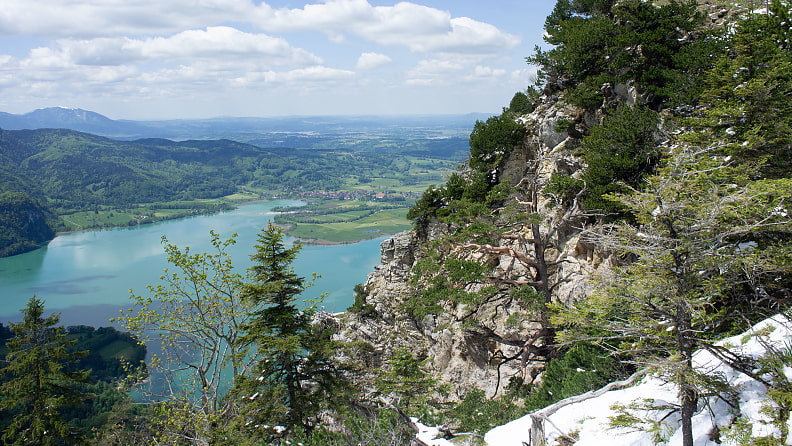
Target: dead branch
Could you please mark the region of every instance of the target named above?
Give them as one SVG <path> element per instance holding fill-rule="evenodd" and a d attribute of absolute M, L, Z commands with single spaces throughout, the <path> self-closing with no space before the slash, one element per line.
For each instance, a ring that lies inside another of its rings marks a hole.
<path fill-rule="evenodd" d="M 641 377 L 648 372 L 648 368 L 635 373 L 626 379 L 608 384 L 600 389 L 588 392 L 581 395 L 571 397 L 558 402 L 530 414 L 532 425 L 529 434 L 529 445 L 542 445 L 546 443 L 544 424 L 546 422 L 550 423 L 559 433 L 565 434 L 553 424 L 549 417 L 562 408 L 569 405 L 574 404 L 603 395 L 608 392 L 625 388 L 630 386 Z"/>

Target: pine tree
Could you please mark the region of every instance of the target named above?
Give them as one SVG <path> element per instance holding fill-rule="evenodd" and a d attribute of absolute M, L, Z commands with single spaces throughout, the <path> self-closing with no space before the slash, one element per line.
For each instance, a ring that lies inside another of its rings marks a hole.
<path fill-rule="evenodd" d="M 77 389 L 79 384 L 87 381 L 88 371 L 69 371 L 69 366 L 75 363 L 85 352 L 70 352 L 70 347 L 76 342 L 67 340 L 65 331 L 55 325 L 60 321 L 57 314 L 44 318 L 44 304 L 42 300 L 33 297 L 22 311 L 24 318 L 22 323 L 11 323 L 15 336 L 7 342 L 8 353 L 6 357 L 7 366 L 2 370 L 6 378 L 0 386 L 1 408 L 15 414 L 10 424 L 2 434 L 2 439 L 9 445 L 31 446 L 78 444 L 85 442 L 83 435 L 67 423 L 61 414 L 62 409 L 80 404 L 84 397 Z"/>
<path fill-rule="evenodd" d="M 792 1 L 772 1 L 769 14 L 754 14 L 739 23 L 730 41 L 730 56 L 719 59 L 715 69 L 711 70 L 705 78 L 708 89 L 703 94 L 702 103 L 707 107 L 701 114 L 701 124 L 712 127 L 718 138 L 729 144 L 729 154 L 743 161 L 764 163 L 761 175 L 772 178 L 788 177 L 792 171 L 792 102 L 789 98 L 792 94 L 792 32 L 789 26 L 792 7 Z"/>
<path fill-rule="evenodd" d="M 788 199 L 792 184 L 790 179 L 752 180 L 756 173 L 745 166 L 732 166 L 727 158 L 711 147 L 703 148 L 678 140 L 669 151 L 669 158 L 656 176 L 648 178 L 644 190 L 619 196 L 619 200 L 636 216 L 635 224 L 628 223 L 587 231 L 585 235 L 626 263 L 599 277 L 595 291 L 587 300 L 569 308 L 558 306 L 560 316 L 553 321 L 568 328 L 561 338 L 567 340 L 595 339 L 615 352 L 657 370 L 679 389 L 679 406 L 684 445 L 693 446 L 692 419 L 700 397 L 711 391 L 721 392 L 717 380 L 696 370 L 693 363 L 693 352 L 703 348 L 736 369 L 753 376 L 750 358 L 737 357 L 715 342 L 726 332 L 783 307 L 788 292 L 787 281 L 792 268 L 788 242 L 792 229 Z"/>
<path fill-rule="evenodd" d="M 253 306 L 260 309 L 252 314 L 244 341 L 255 343 L 262 358 L 257 364 L 256 375 L 238 380 L 236 392 L 243 396 L 244 405 L 242 412 L 250 422 L 246 425 L 280 425 L 290 430 L 296 428 L 311 430 L 315 424 L 314 418 L 331 398 L 333 390 L 340 385 L 340 371 L 330 359 L 333 349 L 329 329 L 321 324 L 311 323 L 316 311 L 314 304 L 302 309 L 298 298 L 311 284 L 294 272 L 292 264 L 301 248 L 299 242 L 290 248 L 284 246 L 282 229 L 271 224 L 259 234 L 255 255 L 250 256 L 255 264 L 249 269 L 251 281 L 242 286 L 242 295 Z"/>

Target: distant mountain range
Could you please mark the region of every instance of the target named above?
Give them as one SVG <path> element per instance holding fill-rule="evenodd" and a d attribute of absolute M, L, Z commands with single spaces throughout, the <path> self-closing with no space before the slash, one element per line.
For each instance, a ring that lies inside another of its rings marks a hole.
<path fill-rule="evenodd" d="M 408 131 L 411 137 L 419 136 L 416 132 L 421 132 L 421 137 L 430 138 L 467 136 L 477 119 L 486 119 L 490 115 L 478 113 L 461 115 L 369 116 L 295 116 L 256 118 L 223 117 L 208 119 L 146 121 L 114 120 L 95 112 L 76 108 L 52 107 L 40 109 L 24 114 L 13 114 L 0 112 L 0 129 L 9 130 L 38 129 L 46 128 L 75 130 L 118 139 L 165 138 L 177 140 L 194 139 L 220 139 L 225 138 L 243 142 L 270 142 L 276 140 L 266 137 L 276 134 L 281 138 L 290 134 L 331 135 L 342 135 L 376 133 L 392 133 L 402 139 Z M 260 141 L 263 135 L 265 141 Z"/>
<path fill-rule="evenodd" d="M 108 136 L 121 136 L 134 135 L 145 131 L 146 127 L 132 121 L 116 121 L 95 112 L 80 109 L 60 107 L 53 107 L 40 109 L 21 115 L 0 112 L 0 128 L 7 130 L 40 129 L 44 128 L 67 129 Z"/>

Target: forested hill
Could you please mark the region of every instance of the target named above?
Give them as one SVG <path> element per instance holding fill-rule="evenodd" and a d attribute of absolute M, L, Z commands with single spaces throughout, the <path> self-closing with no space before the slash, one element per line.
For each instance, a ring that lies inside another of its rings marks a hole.
<path fill-rule="evenodd" d="M 264 170 L 271 174 L 302 167 L 311 164 L 310 159 L 320 158 L 321 154 L 290 153 L 286 150 L 268 150 L 227 140 L 177 142 L 160 139 L 149 139 L 127 142 L 64 129 L 42 129 L 38 130 L 4 131 L 0 134 L 0 154 L 10 168 L 1 180 L 7 189 L 12 183 L 20 183 L 19 190 L 32 192 L 48 199 L 54 208 L 89 209 L 98 205 L 118 206 L 158 201 L 212 198 L 233 193 L 237 184 L 246 184 L 256 172 L 260 183 L 265 183 L 269 180 L 259 171 Z M 318 171 L 299 179 L 303 187 L 332 185 L 335 179 Z"/>
<path fill-rule="evenodd" d="M 219 198 L 233 194 L 242 188 L 252 188 L 261 191 L 318 190 L 338 190 L 343 181 L 339 172 L 348 170 L 370 174 L 384 169 L 399 170 L 393 164 L 396 158 L 392 154 L 368 152 L 337 153 L 329 150 L 301 150 L 290 148 L 267 148 L 226 140 L 201 140 L 175 141 L 163 139 L 144 139 L 133 141 L 122 141 L 66 129 L 41 129 L 37 130 L 0 130 L 0 226 L 4 230 L 0 242 L 0 255 L 10 255 L 30 250 L 52 237 L 53 231 L 59 229 L 54 217 L 85 211 L 129 209 L 139 205 L 156 203 L 159 209 L 192 203 L 198 206 L 207 206 L 198 200 Z M 408 163 L 401 168 L 410 168 Z"/>
<path fill-rule="evenodd" d="M 51 239 L 54 235 L 53 225 L 54 219 L 51 213 L 42 207 L 38 200 L 23 192 L 0 192 L 0 257 L 24 252 L 34 249 Z"/>

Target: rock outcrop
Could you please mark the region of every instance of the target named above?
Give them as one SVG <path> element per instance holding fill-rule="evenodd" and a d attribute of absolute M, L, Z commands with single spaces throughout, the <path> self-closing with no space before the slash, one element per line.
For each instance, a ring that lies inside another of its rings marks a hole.
<path fill-rule="evenodd" d="M 521 360 L 527 339 L 533 338 L 540 326 L 535 319 L 524 317 L 530 311 L 525 302 L 515 299 L 495 299 L 478 307 L 474 324 L 468 318 L 466 305 L 447 303 L 440 312 L 415 321 L 403 305 L 420 291 L 410 284 L 411 269 L 424 254 L 429 241 L 441 238 L 450 227 L 436 222 L 391 238 L 382 243 L 382 261 L 369 276 L 365 285 L 366 301 L 375 311 L 364 314 L 348 313 L 341 315 L 339 339 L 368 346 L 357 360 L 373 371 L 364 375 L 364 384 L 372 385 L 376 374 L 374 370 L 387 367 L 392 353 L 398 348 L 407 348 L 420 359 L 428 358 L 427 368 L 444 383 L 451 384 L 450 400 L 457 400 L 473 388 L 484 390 L 488 396 L 499 394 L 514 376 L 529 384 L 541 370 L 544 364 Z M 527 128 L 527 136 L 523 144 L 512 151 L 500 174 L 502 180 L 516 185 L 529 176 L 541 185 L 546 183 L 554 172 L 574 176 L 583 166 L 572 150 L 579 144 L 581 135 L 564 123 L 577 122 L 589 126 L 602 121 L 601 113 L 586 114 L 554 97 L 545 97 L 543 102 L 530 114 L 519 119 Z M 552 300 L 569 303 L 582 298 L 594 273 L 608 263 L 608 257 L 580 238 L 582 219 L 570 218 L 576 210 L 562 208 L 541 196 L 535 207 L 541 217 L 540 232 L 551 235 L 545 254 L 550 267 Z M 499 240 L 501 244 L 525 256 L 532 256 L 527 247 L 511 240 Z M 618 86 L 616 94 L 640 102 L 640 93 L 627 86 Z M 510 255 L 504 254 L 499 257 L 499 268 L 515 267 Z"/>

